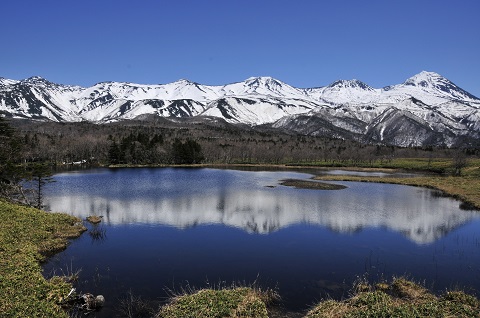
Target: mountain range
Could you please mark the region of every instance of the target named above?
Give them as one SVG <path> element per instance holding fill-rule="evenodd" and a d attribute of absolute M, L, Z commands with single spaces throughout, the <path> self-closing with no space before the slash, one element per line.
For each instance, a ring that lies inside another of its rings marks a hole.
<path fill-rule="evenodd" d="M 57 84 L 37 76 L 22 80 L 0 79 L 0 111 L 9 117 L 64 122 L 88 121 L 102 123 L 141 118 L 149 114 L 168 118 L 189 117 L 219 117 L 232 124 L 246 124 L 250 126 L 262 126 L 310 135 L 353 139 L 363 142 L 404 146 L 455 146 L 477 144 L 480 139 L 480 99 L 467 92 L 437 73 L 423 71 L 400 84 L 379 88 L 373 88 L 358 80 L 338 80 L 327 86 L 311 88 L 297 88 L 270 77 L 252 77 L 241 82 L 218 86 L 204 85 L 186 80 L 165 84 L 150 85 L 119 82 L 102 82 L 89 87 L 85 87 Z"/>

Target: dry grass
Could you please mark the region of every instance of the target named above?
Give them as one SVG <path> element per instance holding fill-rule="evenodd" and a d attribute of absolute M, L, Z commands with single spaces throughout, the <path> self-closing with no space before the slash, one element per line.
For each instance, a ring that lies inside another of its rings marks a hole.
<path fill-rule="evenodd" d="M 171 301 L 168 305 L 163 306 L 156 317 L 170 318 L 177 317 L 233 317 L 255 317 L 264 318 L 268 317 L 266 306 L 259 295 L 254 289 L 244 287 L 242 288 L 226 289 L 220 290 L 204 289 L 194 293 L 175 297 Z"/>
<path fill-rule="evenodd" d="M 477 160 L 473 161 L 470 161 L 468 166 L 463 171 L 462 176 L 454 176 L 436 175 L 422 176 L 407 178 L 385 177 L 369 177 L 357 176 L 339 175 L 319 176 L 315 178 L 319 180 L 338 181 L 347 181 L 370 182 L 385 183 L 400 184 L 414 186 L 426 187 L 439 190 L 445 193 L 461 200 L 466 203 L 466 205 L 480 209 L 480 162 Z"/>
<path fill-rule="evenodd" d="M 427 317 L 480 317 L 480 304 L 479 300 L 472 296 L 460 291 L 448 292 L 439 297 L 429 293 L 427 289 L 420 285 L 403 278 L 396 278 L 389 284 L 385 283 L 375 286 L 370 286 L 368 291 L 358 291 L 349 299 L 342 301 L 327 300 L 323 301 L 307 313 L 306 318 L 336 318 L 359 317 L 398 317 L 402 318 Z"/>
<path fill-rule="evenodd" d="M 316 181 L 303 180 L 295 179 L 285 179 L 287 180 L 282 180 L 280 184 L 286 186 L 293 187 L 301 189 L 327 190 L 338 190 L 345 189 L 346 187 L 342 185 L 333 184 L 320 182 Z"/>
<path fill-rule="evenodd" d="M 263 289 L 257 286 L 256 282 L 247 287 L 245 284 L 234 284 L 227 286 L 224 282 L 215 287 L 204 289 L 196 289 L 189 286 L 182 288 L 180 292 L 172 293 L 169 303 L 161 307 L 155 318 L 191 317 L 250 317 L 267 318 L 268 314 L 267 308 L 281 299 L 275 289 Z"/>

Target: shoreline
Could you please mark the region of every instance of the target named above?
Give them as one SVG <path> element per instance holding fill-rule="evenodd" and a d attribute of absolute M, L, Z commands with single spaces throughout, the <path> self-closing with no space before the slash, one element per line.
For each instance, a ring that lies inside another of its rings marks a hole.
<path fill-rule="evenodd" d="M 3 220 L 0 224 L 0 278 L 0 313 L 9 317 L 68 317 L 67 313 L 62 310 L 60 303 L 67 295 L 73 286 L 66 277 L 55 276 L 47 280 L 42 273 L 42 262 L 59 252 L 66 249 L 71 239 L 79 238 L 86 229 L 80 219 L 63 213 L 52 213 L 0 200 L 0 216 Z"/>
<path fill-rule="evenodd" d="M 410 186 L 423 187 L 438 190 L 454 198 L 463 201 L 466 205 L 480 210 L 480 159 L 475 158 L 469 160 L 469 164 L 464 168 L 462 176 L 452 176 L 448 174 L 452 168 L 452 162 L 444 159 L 435 159 L 431 160 L 414 158 L 400 158 L 388 163 L 374 163 L 368 167 L 327 163 L 311 164 L 204 164 L 178 165 L 120 165 L 100 166 L 100 167 L 113 169 L 130 168 L 198 168 L 231 169 L 239 168 L 257 170 L 269 169 L 276 170 L 315 170 L 320 171 L 339 170 L 365 172 L 396 173 L 410 173 L 419 174 L 419 176 L 403 177 L 392 177 L 384 176 L 380 177 L 372 176 L 336 175 L 320 175 L 313 173 L 313 180 L 334 181 L 371 182 L 383 183 L 400 184 Z"/>
<path fill-rule="evenodd" d="M 69 240 L 79 237 L 84 231 L 80 227 L 82 221 L 67 214 L 51 213 L 10 203 L 0 200 L 0 209 L 4 212 L 5 208 L 14 212 L 5 218 L 16 218 L 19 211 L 25 211 L 30 216 L 22 220 L 27 225 L 17 224 L 13 227 L 13 232 L 33 232 L 28 230 L 30 226 L 36 226 L 26 222 L 33 214 L 43 219 L 47 215 L 55 216 L 41 226 L 42 234 L 40 239 L 27 238 L 26 241 L 35 243 L 32 250 L 31 244 L 27 244 L 23 247 L 9 247 L 5 248 L 3 242 L 0 251 L 2 258 L 2 276 L 7 277 L 2 283 L 2 302 L 0 302 L 0 311 L 14 313 L 12 316 L 27 316 L 32 313 L 32 310 L 48 312 L 52 317 L 65 317 L 65 312 L 61 311 L 59 304 L 60 297 L 65 296 L 72 286 L 61 278 L 47 280 L 43 277 L 41 269 L 41 261 L 68 247 Z M 462 176 L 452 176 L 435 174 L 410 177 L 406 178 L 394 177 L 377 177 L 346 175 L 315 175 L 313 180 L 369 182 L 399 184 L 429 188 L 438 190 L 464 202 L 475 209 L 480 209 L 480 165 L 476 166 L 480 160 L 476 159 L 474 163 L 465 168 Z M 391 173 L 408 171 L 424 174 L 423 170 L 377 167 L 343 167 L 339 166 L 331 167 L 309 165 L 245 164 L 196 164 L 189 165 L 134 166 L 140 168 L 158 168 L 162 167 L 183 168 L 205 168 L 228 169 L 243 168 L 259 170 L 266 169 L 297 170 L 336 170 Z M 29 271 L 27 276 L 20 278 L 16 277 L 10 278 L 3 274 L 5 270 L 18 267 L 18 262 L 23 262 Z M 16 304 L 9 304 L 5 299 L 12 298 L 18 291 L 18 284 L 25 285 L 26 290 L 20 293 L 30 297 L 29 293 L 33 291 L 35 299 L 21 300 Z M 53 296 L 39 295 L 34 291 L 41 285 L 43 289 L 46 283 Z M 4 222 L 1 226 L 3 236 L 10 236 L 9 223 Z M 106 168 L 133 168 L 133 166 L 115 166 Z M 25 282 L 32 278 L 36 281 L 33 285 Z M 64 228 L 58 227 L 58 223 L 63 223 Z M 31 306 L 31 301 L 38 302 Z M 28 309 L 24 307 L 32 307 Z"/>
<path fill-rule="evenodd" d="M 472 180 L 471 178 L 453 177 L 412 177 L 406 178 L 384 177 L 369 177 L 355 176 L 339 175 L 337 176 L 318 176 L 314 177 L 315 180 L 328 181 L 366 182 L 379 183 L 396 184 L 401 185 L 427 188 L 440 191 L 444 194 L 460 201 L 472 209 L 476 210 L 480 210 L 480 190 L 475 190 L 480 188 L 480 180 Z"/>

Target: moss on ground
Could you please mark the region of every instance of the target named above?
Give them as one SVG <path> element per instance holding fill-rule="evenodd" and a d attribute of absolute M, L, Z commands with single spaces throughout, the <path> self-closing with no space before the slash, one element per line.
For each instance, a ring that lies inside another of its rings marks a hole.
<path fill-rule="evenodd" d="M 40 263 L 47 257 L 67 247 L 69 238 L 78 237 L 85 229 L 82 223 L 78 218 L 64 214 L 50 213 L 35 209 L 17 205 L 1 200 L 0 202 L 0 317 L 68 317 L 59 305 L 61 298 L 66 296 L 72 287 L 62 279 L 54 278 L 47 280 L 42 276 Z"/>

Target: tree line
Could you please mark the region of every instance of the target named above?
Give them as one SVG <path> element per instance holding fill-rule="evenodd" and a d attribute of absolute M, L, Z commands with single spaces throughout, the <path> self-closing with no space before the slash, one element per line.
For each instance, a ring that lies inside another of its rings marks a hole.
<path fill-rule="evenodd" d="M 284 164 L 324 162 L 354 165 L 363 164 L 377 160 L 389 160 L 400 157 L 419 158 L 439 157 L 452 158 L 452 150 L 447 148 L 424 147 L 420 148 L 404 148 L 385 145 L 371 145 L 349 140 L 299 135 L 277 130 L 268 130 L 224 123 L 202 123 L 182 121 L 175 122 L 166 120 L 150 121 L 128 121 L 105 124 L 97 124 L 85 122 L 75 123 L 38 122 L 23 120 L 11 120 L 24 147 L 22 158 L 25 162 L 49 162 L 54 165 L 84 164 L 89 165 L 152 165 L 197 163 L 218 164 Z M 478 149 L 468 149 L 464 151 L 469 155 L 478 155 Z"/>
<path fill-rule="evenodd" d="M 201 163 L 204 159 L 201 145 L 194 140 L 187 138 L 184 142 L 177 138 L 174 139 L 170 146 L 165 147 L 163 136 L 156 133 L 151 136 L 143 132 L 131 132 L 126 136 L 118 138 L 109 135 L 108 139 L 110 143 L 107 160 L 110 165 L 125 164 L 131 164 L 135 165 L 142 164 L 152 165 L 159 164 L 194 164 Z"/>

